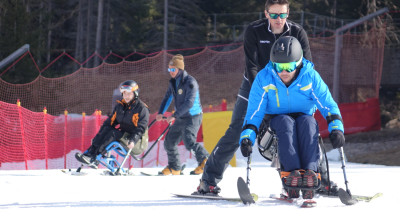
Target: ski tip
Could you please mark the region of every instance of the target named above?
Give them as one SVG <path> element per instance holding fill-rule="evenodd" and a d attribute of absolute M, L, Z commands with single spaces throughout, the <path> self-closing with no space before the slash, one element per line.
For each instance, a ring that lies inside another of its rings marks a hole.
<path fill-rule="evenodd" d="M 312 200 L 307 200 L 305 201 L 304 201 L 300 207 L 303 208 L 309 208 L 316 207 L 317 205 L 316 201 Z"/>
<path fill-rule="evenodd" d="M 258 201 L 258 197 L 259 198 L 257 194 L 253 193 L 251 193 L 251 195 L 253 198 L 253 199 L 255 202 Z"/>

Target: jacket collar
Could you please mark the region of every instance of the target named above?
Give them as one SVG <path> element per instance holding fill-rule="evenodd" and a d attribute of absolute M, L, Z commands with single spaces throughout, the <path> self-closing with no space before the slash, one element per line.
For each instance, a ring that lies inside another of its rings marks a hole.
<path fill-rule="evenodd" d="M 288 31 L 289 29 L 289 27 L 288 20 L 286 20 L 284 28 L 282 33 L 281 33 L 282 35 Z M 268 27 L 268 31 L 273 34 L 272 30 L 271 29 L 271 25 L 268 19 L 265 19 Z"/>
<path fill-rule="evenodd" d="M 179 72 L 175 78 L 171 78 L 170 81 L 170 83 L 175 83 L 177 80 L 181 82 L 179 83 L 183 83 L 186 79 L 188 74 L 187 73 L 185 70 L 179 70 Z"/>
<path fill-rule="evenodd" d="M 131 101 L 132 102 L 126 103 L 127 102 L 123 99 L 119 100 L 116 101 L 123 106 L 135 106 L 138 102 L 136 98 Z"/>

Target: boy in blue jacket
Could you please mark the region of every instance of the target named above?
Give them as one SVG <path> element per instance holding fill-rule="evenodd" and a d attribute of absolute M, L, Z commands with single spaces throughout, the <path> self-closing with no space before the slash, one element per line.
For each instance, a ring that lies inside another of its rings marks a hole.
<path fill-rule="evenodd" d="M 281 166 L 281 177 L 285 188 L 289 186 L 310 188 L 310 190 L 302 190 L 303 199 L 313 199 L 316 188 L 320 180 L 319 169 L 319 163 L 320 153 L 318 143 L 319 128 L 314 116 L 317 107 L 327 121 L 330 139 L 334 148 L 343 147 L 345 140 L 343 123 L 338 105 L 333 99 L 328 87 L 314 68 L 313 63 L 304 58 L 301 45 L 296 38 L 288 36 L 279 38 L 272 46 L 269 63 L 257 75 L 251 87 L 248 106 L 239 143 L 243 156 L 248 157 L 252 151 L 259 128 L 265 114 L 271 116 L 270 127 L 276 134 L 278 138 L 278 149 Z M 296 189 L 287 190 L 289 198 L 296 198 L 300 197 L 300 191 Z"/>

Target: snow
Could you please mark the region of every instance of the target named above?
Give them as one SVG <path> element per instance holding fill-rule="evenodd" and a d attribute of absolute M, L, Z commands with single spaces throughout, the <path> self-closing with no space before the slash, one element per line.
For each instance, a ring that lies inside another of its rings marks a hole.
<path fill-rule="evenodd" d="M 330 219 L 343 220 L 351 218 L 362 219 L 398 219 L 397 209 L 400 204 L 398 200 L 400 193 L 398 185 L 400 178 L 400 167 L 346 163 L 346 168 L 351 194 L 371 196 L 381 191 L 382 196 L 370 202 L 361 202 L 353 206 L 346 206 L 337 198 L 320 197 L 316 199 L 318 203 L 316 208 L 302 209 L 293 204 L 286 203 L 268 198 L 270 194 L 279 194 L 281 190 L 281 185 L 277 171 L 256 152 L 253 156 L 250 175 L 251 184 L 250 191 L 259 195 L 259 201 L 250 207 L 237 202 L 186 199 L 174 197 L 172 193 L 190 194 L 195 190 L 199 182 L 200 176 L 187 175 L 177 176 L 141 176 L 140 172 L 158 173 L 163 167 L 131 169 L 135 176 L 108 176 L 100 175 L 104 170 L 82 169 L 88 175 L 82 176 L 76 176 L 64 174 L 59 170 L 22 170 L 16 171 L 6 170 L 0 171 L 0 219 L 85 219 L 119 219 L 123 218 L 132 219 L 222 219 L 305 219 Z M 222 189 L 221 195 L 228 197 L 238 197 L 236 183 L 239 176 L 246 178 L 246 160 L 237 153 L 238 167 L 229 167 L 226 171 L 223 179 L 219 185 Z M 345 188 L 341 164 L 335 151 L 329 152 L 331 180 L 335 181 L 340 187 Z M 188 174 L 195 166 L 195 161 L 189 161 L 184 173 Z"/>

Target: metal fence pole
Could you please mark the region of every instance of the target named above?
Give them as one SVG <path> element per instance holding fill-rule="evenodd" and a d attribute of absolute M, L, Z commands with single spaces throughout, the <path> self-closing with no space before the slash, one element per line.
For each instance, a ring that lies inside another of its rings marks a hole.
<path fill-rule="evenodd" d="M 333 97 L 336 102 L 340 103 L 339 97 L 340 75 L 340 63 L 341 53 L 343 32 L 356 26 L 364 22 L 389 11 L 387 7 L 384 8 L 379 10 L 375 12 L 361 18 L 355 21 L 345 25 L 335 30 L 335 52 L 334 56 L 335 60 L 334 61 L 333 92 Z"/>

